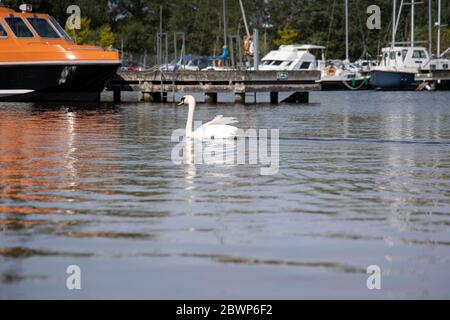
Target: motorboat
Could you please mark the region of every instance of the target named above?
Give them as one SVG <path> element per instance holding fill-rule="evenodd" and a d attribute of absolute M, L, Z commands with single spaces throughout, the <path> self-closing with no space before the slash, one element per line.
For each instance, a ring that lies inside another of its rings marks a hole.
<path fill-rule="evenodd" d="M 380 90 L 408 89 L 415 87 L 415 75 L 429 64 L 430 58 L 426 48 L 413 46 L 406 47 L 400 46 L 395 46 L 393 47 L 387 47 L 382 49 L 382 57 L 379 66 L 373 68 L 371 72 L 371 81 L 375 89 Z"/>
<path fill-rule="evenodd" d="M 272 71 L 276 70 L 280 71 L 299 70 L 322 70 L 325 66 L 325 61 L 323 53 L 326 47 L 313 45 L 281 45 L 278 50 L 274 50 L 268 53 L 261 61 L 261 65 L 259 66 L 259 70 L 266 71 Z M 322 55 L 321 59 L 317 59 L 312 50 L 321 51 Z"/>
<path fill-rule="evenodd" d="M 57 21 L 57 20 L 47 14 L 33 13 L 30 5 L 21 5 L 21 12 L 17 12 L 0 4 L 0 101 L 97 101 L 107 82 L 116 74 L 121 62 L 118 51 L 107 51 L 95 46 L 75 44 Z"/>
<path fill-rule="evenodd" d="M 429 64 L 431 59 L 428 51 L 425 47 L 416 46 L 415 37 L 415 5 L 419 4 L 413 0 L 409 3 L 405 3 L 401 0 L 400 9 L 397 17 L 397 1 L 393 0 L 392 21 L 392 41 L 390 46 L 383 48 L 381 52 L 381 60 L 378 66 L 371 71 L 371 79 L 373 87 L 378 90 L 394 90 L 411 89 L 416 88 L 416 75 Z M 396 35 L 399 25 L 402 9 L 406 5 L 411 5 L 411 10 L 410 14 L 411 26 L 409 46 L 398 45 L 396 41 Z"/>
<path fill-rule="evenodd" d="M 338 60 L 325 60 L 325 53 L 326 47 L 315 45 L 308 44 L 304 45 L 281 45 L 278 50 L 274 50 L 268 53 L 262 60 L 259 70 L 274 71 L 309 70 L 317 70 L 321 72 L 321 80 L 317 81 L 321 84 L 323 90 L 361 89 L 369 87 L 369 77 L 361 72 L 357 65 Z M 321 57 L 318 60 L 317 56 Z"/>

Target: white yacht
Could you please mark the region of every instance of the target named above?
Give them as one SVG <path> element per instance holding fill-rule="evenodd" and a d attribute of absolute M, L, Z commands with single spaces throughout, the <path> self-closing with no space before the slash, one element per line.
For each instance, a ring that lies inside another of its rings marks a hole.
<path fill-rule="evenodd" d="M 305 45 L 282 45 L 278 50 L 274 50 L 267 54 L 262 60 L 259 70 L 281 71 L 302 70 L 317 70 L 321 71 L 321 80 L 319 81 L 322 86 L 322 90 L 358 89 L 369 84 L 368 78 L 361 74 L 359 68 L 355 65 L 338 60 L 325 61 L 325 51 L 326 47 L 315 45 L 307 44 Z"/>
<path fill-rule="evenodd" d="M 325 47 L 313 45 L 282 45 L 278 50 L 274 50 L 268 53 L 261 61 L 261 64 L 258 69 L 263 71 L 267 70 L 277 70 L 281 71 L 298 70 L 322 70 L 325 66 L 324 51 Z M 317 60 L 316 55 L 313 54 L 313 51 L 320 51 L 322 54 L 321 60 Z"/>

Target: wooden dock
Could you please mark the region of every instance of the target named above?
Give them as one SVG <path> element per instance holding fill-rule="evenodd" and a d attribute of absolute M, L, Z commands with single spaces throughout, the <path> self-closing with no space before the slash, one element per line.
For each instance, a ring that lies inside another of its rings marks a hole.
<path fill-rule="evenodd" d="M 235 70 L 227 71 L 194 71 L 162 72 L 157 70 L 140 72 L 128 71 L 120 71 L 117 75 L 107 86 L 107 91 L 114 91 L 114 101 L 121 101 L 121 92 L 132 91 L 141 93 L 142 101 L 166 103 L 169 93 L 205 93 L 205 103 L 217 103 L 219 93 L 234 93 L 236 103 L 245 104 L 246 93 L 270 93 L 271 103 L 279 103 L 279 92 L 294 93 L 291 97 L 292 102 L 309 103 L 309 92 L 321 90 L 320 85 L 316 83 L 320 78 L 320 71 L 241 71 Z"/>
<path fill-rule="evenodd" d="M 450 70 L 433 70 L 431 71 L 423 72 L 419 73 L 415 76 L 415 80 L 418 85 L 418 90 L 422 90 L 428 86 L 434 89 L 449 90 L 450 88 Z"/>

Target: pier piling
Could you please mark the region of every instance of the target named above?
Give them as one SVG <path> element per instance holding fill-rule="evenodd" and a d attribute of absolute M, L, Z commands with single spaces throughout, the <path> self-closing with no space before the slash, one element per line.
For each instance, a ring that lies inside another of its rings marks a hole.
<path fill-rule="evenodd" d="M 113 101 L 116 102 L 121 102 L 121 91 L 119 90 L 114 90 L 113 93 Z"/>
<path fill-rule="evenodd" d="M 279 100 L 279 93 L 277 92 L 271 92 L 270 95 L 270 103 L 273 104 L 278 104 Z"/>

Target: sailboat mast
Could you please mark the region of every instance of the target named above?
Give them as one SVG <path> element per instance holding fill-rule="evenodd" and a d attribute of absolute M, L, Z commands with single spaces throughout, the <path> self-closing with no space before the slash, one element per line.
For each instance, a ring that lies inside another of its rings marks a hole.
<path fill-rule="evenodd" d="M 440 58 L 441 52 L 441 13 L 442 9 L 441 4 L 441 0 L 438 0 L 438 20 L 436 24 L 437 26 L 437 54 Z"/>
<path fill-rule="evenodd" d="M 242 0 L 239 0 L 239 2 L 243 18 L 244 24 L 248 38 L 249 37 L 251 36 L 249 28 L 247 21 L 245 10 Z"/>
<path fill-rule="evenodd" d="M 348 7 L 348 0 L 345 0 L 345 41 L 346 45 L 345 60 L 347 62 L 349 62 L 349 19 L 348 14 L 349 16 Z"/>
<path fill-rule="evenodd" d="M 227 36 L 228 38 L 227 31 L 227 19 L 226 4 L 226 0 L 223 0 L 223 17 L 224 35 L 224 47 L 227 47 Z"/>
<path fill-rule="evenodd" d="M 393 6 L 392 29 L 392 48 L 396 47 L 395 46 L 396 36 L 396 22 L 397 18 L 396 13 L 396 0 L 393 0 Z"/>
<path fill-rule="evenodd" d="M 428 0 L 428 16 L 429 14 L 428 21 L 428 36 L 429 54 L 431 57 L 432 53 L 432 0 Z"/>
<path fill-rule="evenodd" d="M 415 25 L 415 0 L 411 0 L 411 47 L 414 47 Z"/>

